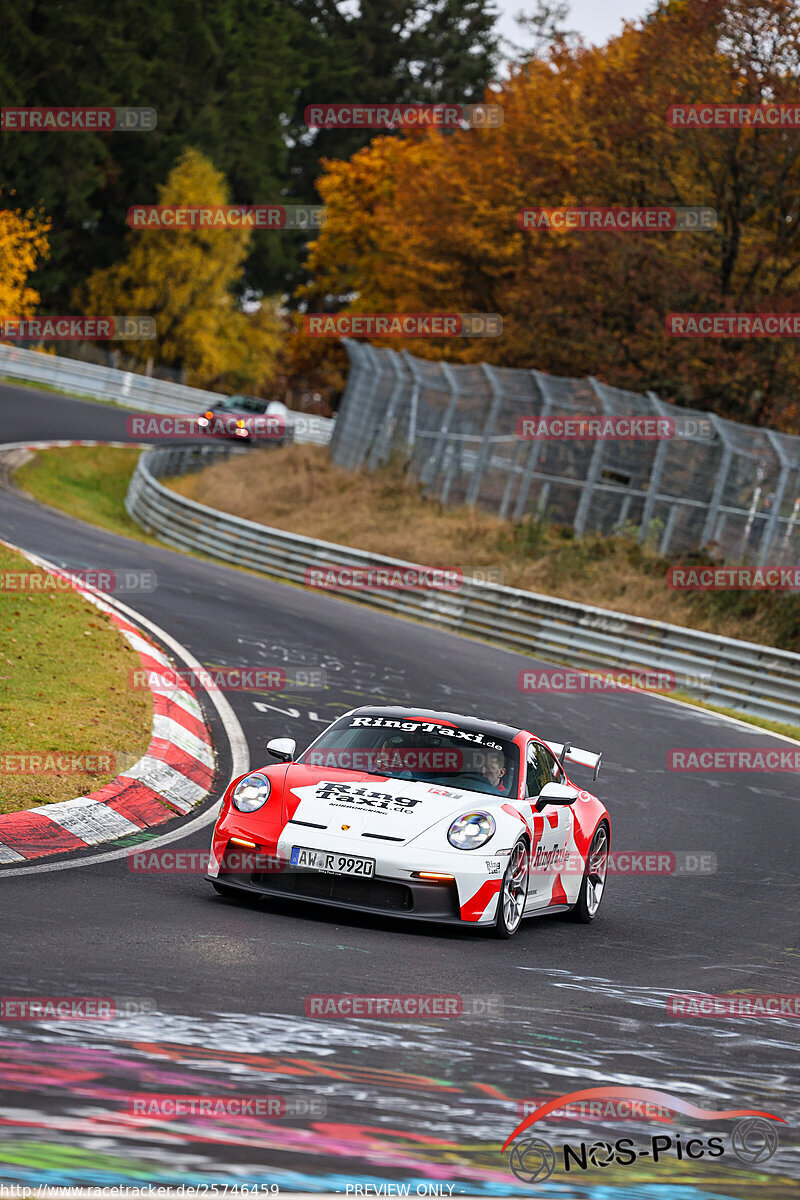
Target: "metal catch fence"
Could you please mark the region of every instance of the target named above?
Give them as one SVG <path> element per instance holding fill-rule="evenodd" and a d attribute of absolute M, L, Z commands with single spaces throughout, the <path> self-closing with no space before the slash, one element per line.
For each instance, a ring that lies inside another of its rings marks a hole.
<path fill-rule="evenodd" d="M 377 466 L 400 454 L 431 495 L 448 505 L 477 505 L 506 519 L 533 516 L 572 526 L 576 533 L 629 531 L 667 555 L 713 546 L 722 561 L 790 566 L 800 564 L 800 437 L 738 424 L 707 412 L 675 407 L 650 392 L 644 395 L 608 386 L 595 379 L 558 377 L 538 371 L 432 361 L 347 339 L 350 371 L 331 446 L 333 460 L 343 467 Z M 519 418 L 555 416 L 673 418 L 681 428 L 681 436 L 651 440 L 524 440 L 517 432 Z"/>
<path fill-rule="evenodd" d="M 453 591 L 399 587 L 386 590 L 351 590 L 344 585 L 332 587 L 329 592 L 377 608 L 505 645 L 524 653 L 590 671 L 610 667 L 654 669 L 673 673 L 676 687 L 700 699 L 744 712 L 797 724 L 800 707 L 800 655 L 768 647 L 465 577 L 461 586 Z M 170 544 L 201 552 L 217 560 L 309 586 L 314 568 L 417 568 L 414 564 L 273 528 L 199 504 L 166 487 L 162 479 L 197 469 L 216 458 L 242 450 L 226 446 L 177 446 L 149 449 L 140 458 L 127 492 L 126 507 L 132 518 Z"/>

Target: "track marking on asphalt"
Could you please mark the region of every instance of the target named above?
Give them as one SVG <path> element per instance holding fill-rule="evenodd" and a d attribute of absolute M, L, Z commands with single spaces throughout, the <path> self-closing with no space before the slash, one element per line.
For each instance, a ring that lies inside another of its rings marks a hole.
<path fill-rule="evenodd" d="M 655 699 L 690 710 L 721 723 L 725 723 L 786 742 L 793 745 L 800 745 L 800 740 L 768 729 L 750 722 L 721 713 L 686 700 L 679 699 L 654 692 L 645 693 Z M 91 446 L 110 446 L 124 448 L 130 448 L 134 443 L 86 441 L 74 441 L 55 440 L 48 442 L 21 442 L 0 444 L 0 454 L 10 451 L 44 449 L 78 445 Z M 495 650 L 519 657 L 520 651 L 460 630 L 455 632 L 446 628 L 444 632 L 490 647 Z M 440 628 L 433 624 L 428 624 L 424 619 L 392 613 L 382 615 L 391 615 L 394 619 L 416 624 L 434 630 Z M 533 660 L 548 665 L 564 666 L 565 664 L 547 658 L 538 656 Z M 235 566 L 222 560 L 215 560 L 215 565 L 232 570 L 237 570 Z M 344 597 L 328 598 L 332 602 L 357 603 Z M 253 702 L 260 712 L 275 706 L 266 705 L 262 708 L 258 702 Z M 294 586 L 285 581 L 270 579 L 280 586 Z M 152 449 L 152 444 L 140 443 L 142 450 Z M 164 549 L 175 551 L 176 547 L 164 543 Z M 310 718 L 326 724 L 324 720 L 314 715 Z M 146 620 L 133 613 L 132 615 L 146 624 Z M 263 646 L 263 642 L 253 640 L 254 645 Z M 295 710 L 284 715 L 295 716 Z M 239 638 L 239 642 L 243 643 L 249 639 Z M 627 614 L 622 613 L 619 617 L 624 618 Z M 285 711 L 277 708 L 278 713 Z M 158 628 L 151 625 L 151 629 Z M 639 689 L 630 689 L 635 692 Z M 69 568 L 58 568 L 64 570 Z"/>
<path fill-rule="evenodd" d="M 754 724 L 701 706 L 687 701 L 665 696 L 658 694 L 654 694 L 655 698 L 669 704 L 681 706 L 685 711 L 689 709 L 702 716 L 737 726 L 752 733 L 759 733 L 765 736 L 776 738 L 794 745 L 800 745 L 800 740 Z"/>
<path fill-rule="evenodd" d="M 216 709 L 228 739 L 231 752 L 231 779 L 246 772 L 250 765 L 250 755 L 247 740 L 236 715 L 226 698 L 217 691 L 205 691 L 209 699 Z M 172 651 L 198 678 L 202 678 L 203 667 L 190 651 L 159 626 L 120 601 L 103 593 L 96 593 L 104 602 L 133 622 L 145 628 Z M 0 878 L 70 869 L 126 857 L 133 847 L 129 845 L 124 847 L 88 857 L 27 867 L 19 867 L 0 872 Z M 205 827 L 215 821 L 220 805 L 219 800 L 206 811 L 178 828 L 157 838 L 144 840 L 141 844 L 149 849 L 159 847 L 183 838 L 188 834 Z M 50 570 L 69 571 L 11 542 L 4 543 L 18 551 L 36 564 Z"/>

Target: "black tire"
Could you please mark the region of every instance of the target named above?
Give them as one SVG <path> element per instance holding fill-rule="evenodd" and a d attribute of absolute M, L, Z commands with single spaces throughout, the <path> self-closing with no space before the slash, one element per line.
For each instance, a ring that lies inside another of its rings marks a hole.
<path fill-rule="evenodd" d="M 493 932 L 496 937 L 504 940 L 512 937 L 518 931 L 528 893 L 530 873 L 530 857 L 528 845 L 524 838 L 520 838 L 514 847 L 509 858 L 509 863 L 502 881 L 498 899 L 498 907 Z"/>
<path fill-rule="evenodd" d="M 212 886 L 217 893 L 222 896 L 229 899 L 239 899 L 241 895 L 240 891 L 236 888 L 216 880 L 212 880 Z"/>
<path fill-rule="evenodd" d="M 605 890 L 610 842 L 609 827 L 605 821 L 601 821 L 593 834 L 577 901 L 568 914 L 569 919 L 578 923 L 589 923 L 595 919 Z"/>

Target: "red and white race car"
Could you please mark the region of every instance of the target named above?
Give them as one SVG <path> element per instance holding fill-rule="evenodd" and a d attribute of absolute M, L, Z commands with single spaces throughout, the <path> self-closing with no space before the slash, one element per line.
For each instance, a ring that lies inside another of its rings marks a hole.
<path fill-rule="evenodd" d="M 452 713 L 392 707 L 364 707 L 349 711 L 329 726 L 298 758 L 294 740 L 280 737 L 267 743 L 267 752 L 279 761 L 231 781 L 214 830 L 208 877 L 219 894 L 230 896 L 246 893 L 285 897 L 388 915 L 489 927 L 504 939 L 514 934 L 525 917 L 570 910 L 573 919 L 587 923 L 595 918 L 604 892 L 610 842 L 610 819 L 603 802 L 568 779 L 564 763 L 577 763 L 598 772 L 601 755 L 538 738 L 529 731 Z"/>

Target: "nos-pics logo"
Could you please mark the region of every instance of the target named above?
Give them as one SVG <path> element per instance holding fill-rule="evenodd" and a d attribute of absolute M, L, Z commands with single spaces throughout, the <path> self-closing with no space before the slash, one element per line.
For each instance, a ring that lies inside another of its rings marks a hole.
<path fill-rule="evenodd" d="M 759 1165 L 769 1160 L 778 1148 L 778 1131 L 772 1121 L 784 1122 L 781 1117 L 758 1110 L 705 1110 L 670 1094 L 647 1088 L 610 1087 L 586 1089 L 555 1098 L 542 1105 L 522 1121 L 503 1145 L 504 1152 L 510 1145 L 509 1166 L 515 1177 L 525 1184 L 541 1183 L 554 1175 L 562 1155 L 564 1171 L 631 1165 L 641 1159 L 655 1163 L 668 1156 L 681 1160 L 719 1157 L 725 1153 L 724 1138 L 719 1135 L 708 1137 L 693 1136 L 685 1140 L 681 1133 L 654 1135 L 644 1146 L 636 1146 L 632 1138 L 621 1138 L 613 1142 L 599 1141 L 592 1143 L 562 1144 L 560 1155 L 550 1142 L 538 1136 L 510 1144 L 536 1121 L 568 1105 L 590 1100 L 621 1100 L 642 1102 L 701 1120 L 719 1120 L 739 1118 L 732 1131 L 730 1148 L 736 1158 L 745 1165 Z M 664 1123 L 669 1117 L 656 1115 L 655 1120 Z"/>

